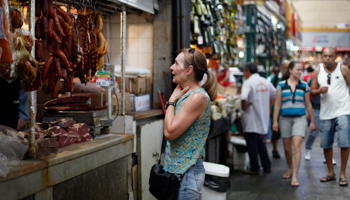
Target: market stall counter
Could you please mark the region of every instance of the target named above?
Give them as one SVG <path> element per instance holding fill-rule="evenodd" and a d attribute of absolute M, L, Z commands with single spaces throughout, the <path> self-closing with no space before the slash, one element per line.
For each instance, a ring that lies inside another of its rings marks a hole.
<path fill-rule="evenodd" d="M 33 160 L 22 160 L 14 167 L 9 172 L 6 177 L 0 177 L 0 195 L 2 200 L 13 199 L 62 199 L 66 200 L 73 199 L 128 199 L 128 185 L 130 185 L 128 177 L 128 168 L 132 167 L 128 165 L 133 149 L 133 134 L 109 134 L 107 135 L 102 135 L 89 142 L 75 144 L 61 148 L 59 152 Z"/>

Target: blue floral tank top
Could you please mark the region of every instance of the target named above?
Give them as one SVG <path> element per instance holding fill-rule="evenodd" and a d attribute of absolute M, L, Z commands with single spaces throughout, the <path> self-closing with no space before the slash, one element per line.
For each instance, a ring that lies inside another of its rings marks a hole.
<path fill-rule="evenodd" d="M 199 88 L 194 90 L 183 95 L 178 101 L 175 108 L 175 116 L 180 109 L 181 109 L 183 104 L 190 95 L 194 93 L 203 93 L 207 98 L 207 106 L 205 111 L 203 115 L 200 119 L 194 121 L 190 127 L 179 137 L 172 141 L 167 141 L 167 144 L 165 154 L 165 159 L 164 170 L 172 173 L 181 174 L 185 173 L 192 165 L 196 163 L 198 158 L 201 156 L 205 156 L 204 146 L 209 132 L 211 115 L 210 102 L 210 98 L 206 92 L 203 88 Z"/>

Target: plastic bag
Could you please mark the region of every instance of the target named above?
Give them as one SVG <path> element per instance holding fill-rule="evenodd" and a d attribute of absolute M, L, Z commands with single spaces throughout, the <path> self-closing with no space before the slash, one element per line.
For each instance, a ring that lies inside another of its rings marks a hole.
<path fill-rule="evenodd" d="M 11 137 L 0 135 L 0 176 L 5 177 L 12 167 L 17 165 L 23 157 L 26 152 L 28 148 L 28 146 Z"/>
<path fill-rule="evenodd" d="M 0 176 L 5 177 L 12 167 L 17 165 L 24 156 L 28 148 L 28 144 L 26 144 L 26 140 L 15 130 L 9 127 L 4 126 L 0 125 Z"/>

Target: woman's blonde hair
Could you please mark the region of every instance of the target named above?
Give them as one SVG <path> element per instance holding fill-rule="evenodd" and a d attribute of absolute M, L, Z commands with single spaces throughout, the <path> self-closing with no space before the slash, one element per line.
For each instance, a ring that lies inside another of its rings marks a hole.
<path fill-rule="evenodd" d="M 190 65 L 194 66 L 193 67 L 196 81 L 199 82 L 202 80 L 204 73 L 207 73 L 207 80 L 201 87 L 205 89 L 209 96 L 212 102 L 213 101 L 217 98 L 217 88 L 218 86 L 217 79 L 213 72 L 209 71 L 207 67 L 206 56 L 201 52 L 193 48 L 185 48 L 180 50 L 184 55 L 185 63 L 185 68 L 186 68 Z"/>

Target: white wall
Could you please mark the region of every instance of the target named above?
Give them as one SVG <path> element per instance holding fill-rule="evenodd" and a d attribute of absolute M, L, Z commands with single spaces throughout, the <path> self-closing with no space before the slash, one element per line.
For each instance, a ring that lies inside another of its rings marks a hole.
<path fill-rule="evenodd" d="M 292 0 L 293 4 L 295 8 L 299 14 L 302 21 L 302 28 L 334 28 L 340 23 L 350 23 L 350 1 L 346 0 L 307 0 L 309 1 L 303 0 Z"/>
<path fill-rule="evenodd" d="M 126 52 L 125 61 L 126 67 L 137 68 L 146 68 L 150 70 L 149 76 L 152 81 L 153 67 L 153 22 L 147 22 L 145 16 L 148 14 L 127 14 L 126 21 L 127 26 L 126 35 Z M 121 65 L 121 49 L 120 45 L 121 41 L 120 36 L 121 36 L 120 31 L 121 30 L 120 23 L 120 13 L 113 15 L 109 17 L 110 22 L 109 25 L 109 32 L 106 28 L 107 34 L 107 39 L 109 47 L 109 51 L 110 61 L 111 64 Z"/>

